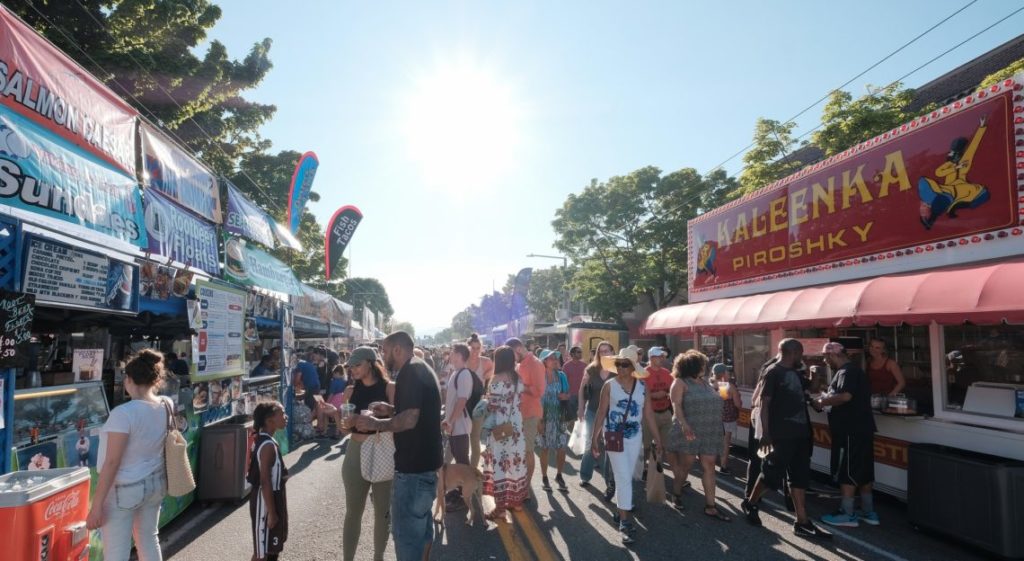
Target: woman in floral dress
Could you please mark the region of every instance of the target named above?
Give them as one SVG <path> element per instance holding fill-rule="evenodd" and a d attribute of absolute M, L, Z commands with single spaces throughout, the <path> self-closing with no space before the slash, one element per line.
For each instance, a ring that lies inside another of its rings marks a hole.
<path fill-rule="evenodd" d="M 560 353 L 545 348 L 538 357 L 545 367 L 545 390 L 542 397 L 543 416 L 535 443 L 539 456 L 542 478 L 542 489 L 548 491 L 552 490 L 547 474 L 550 451 L 554 450 L 556 455 L 556 474 L 555 481 L 561 492 L 569 492 L 562 476 L 569 436 L 562 418 L 562 403 L 569 399 L 569 386 L 567 377 L 560 369 Z"/>
<path fill-rule="evenodd" d="M 494 357 L 494 374 L 490 381 L 487 394 L 488 412 L 483 425 L 482 440 L 485 446 L 483 454 L 483 495 L 493 498 L 494 508 L 484 514 L 489 518 L 503 517 L 507 509 L 521 510 L 528 491 L 522 416 L 519 405 L 524 386 L 515 371 L 515 356 L 510 347 L 503 346 L 496 349 Z M 509 422 L 513 426 L 512 437 L 499 440 L 492 429 Z M 488 501 L 484 500 L 485 511 L 489 508 Z"/>

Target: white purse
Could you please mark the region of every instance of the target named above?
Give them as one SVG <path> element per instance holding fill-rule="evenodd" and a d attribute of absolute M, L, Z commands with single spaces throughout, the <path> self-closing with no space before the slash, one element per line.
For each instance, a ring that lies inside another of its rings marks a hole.
<path fill-rule="evenodd" d="M 362 477 L 371 483 L 375 483 L 393 480 L 395 469 L 394 461 L 395 447 L 392 433 L 379 432 L 366 439 L 361 445 L 360 456 L 360 466 Z"/>

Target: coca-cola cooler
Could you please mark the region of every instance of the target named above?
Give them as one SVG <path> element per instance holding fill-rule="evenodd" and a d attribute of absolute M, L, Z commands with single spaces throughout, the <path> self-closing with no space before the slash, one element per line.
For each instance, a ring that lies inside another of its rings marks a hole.
<path fill-rule="evenodd" d="M 5 541 L 3 559 L 7 561 L 87 561 L 89 557 L 89 534 L 85 521 L 88 513 L 90 490 L 90 471 L 82 467 L 31 471 L 19 471 L 0 476 L 0 528 L 4 528 Z"/>

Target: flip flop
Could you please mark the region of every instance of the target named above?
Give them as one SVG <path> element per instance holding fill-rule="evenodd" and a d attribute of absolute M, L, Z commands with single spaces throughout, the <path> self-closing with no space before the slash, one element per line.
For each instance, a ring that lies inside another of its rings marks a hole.
<path fill-rule="evenodd" d="M 732 518 L 723 514 L 714 506 L 706 506 L 703 511 L 706 516 L 710 517 L 723 522 L 731 522 Z"/>

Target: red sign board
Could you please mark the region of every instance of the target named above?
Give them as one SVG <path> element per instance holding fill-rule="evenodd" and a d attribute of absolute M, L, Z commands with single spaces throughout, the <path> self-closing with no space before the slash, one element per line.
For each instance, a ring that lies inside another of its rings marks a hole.
<path fill-rule="evenodd" d="M 49 130 L 122 169 L 134 177 L 136 169 L 135 158 L 134 129 L 137 112 L 102 83 L 6 9 L 0 5 L 0 103 L 41 124 Z"/>
<path fill-rule="evenodd" d="M 948 249 L 945 263 L 978 260 L 960 246 L 1005 236 L 1018 225 L 1018 161 L 1024 161 L 1015 147 L 1015 120 L 1023 116 L 1019 85 L 1008 81 L 928 114 L 736 201 L 694 219 L 689 224 L 690 286 L 692 301 L 704 300 L 700 293 L 754 284 L 732 293 L 758 293 L 756 284 L 781 279 L 796 287 L 802 275 L 840 269 Z M 819 275 L 801 284 L 817 284 L 830 279 Z M 903 270 L 923 267 L 910 259 Z"/>

